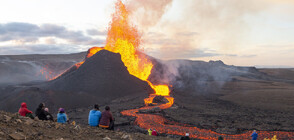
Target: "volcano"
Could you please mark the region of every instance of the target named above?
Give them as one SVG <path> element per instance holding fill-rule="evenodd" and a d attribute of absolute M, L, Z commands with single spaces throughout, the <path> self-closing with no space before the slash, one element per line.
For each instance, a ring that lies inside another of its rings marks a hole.
<path fill-rule="evenodd" d="M 47 103 L 50 108 L 64 107 L 68 108 L 87 107 L 95 103 L 104 104 L 109 102 L 118 98 L 122 98 L 125 96 L 138 96 L 145 97 L 154 92 L 147 82 L 143 81 L 132 75 L 130 75 L 126 67 L 121 60 L 121 55 L 118 53 L 113 53 L 106 50 L 102 50 L 91 57 L 86 59 L 84 63 L 78 69 L 74 66 L 54 80 L 37 85 L 28 86 L 15 90 L 11 93 L 7 94 L 2 94 L 1 97 L 5 97 L 6 100 L 2 101 L 3 106 L 2 110 L 17 111 L 17 107 L 21 102 L 25 101 L 29 103 L 29 107 L 34 108 L 36 107 L 38 103 L 43 102 Z"/>
<path fill-rule="evenodd" d="M 129 73 L 121 60 L 121 56 L 117 53 L 113 53 L 106 50 L 102 50 L 86 60 L 83 65 L 82 65 L 77 69 L 64 74 L 52 81 L 50 81 L 46 88 L 49 89 L 54 89 L 58 91 L 83 92 L 87 93 L 107 99 L 114 99 L 125 95 L 142 94 L 150 93 L 152 90 L 147 83 L 129 74 Z"/>

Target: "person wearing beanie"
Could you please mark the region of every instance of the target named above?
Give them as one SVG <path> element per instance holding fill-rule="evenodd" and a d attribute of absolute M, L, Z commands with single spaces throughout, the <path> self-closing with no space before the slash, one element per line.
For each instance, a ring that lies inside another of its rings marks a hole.
<path fill-rule="evenodd" d="M 68 120 L 67 116 L 64 109 L 63 108 L 59 108 L 59 113 L 57 115 L 57 122 L 60 123 L 65 124 Z"/>
<path fill-rule="evenodd" d="M 45 107 L 44 112 L 45 110 L 46 120 L 54 121 L 53 116 L 49 113 L 49 109 L 47 108 L 46 108 Z"/>
<path fill-rule="evenodd" d="M 97 104 L 95 104 L 93 109 L 91 111 L 90 109 L 88 120 L 88 124 L 91 126 L 97 127 L 99 123 L 101 116 L 101 112 L 99 110 L 99 105 Z"/>
<path fill-rule="evenodd" d="M 186 133 L 185 136 L 181 137 L 181 139 L 179 140 L 190 140 L 189 135 L 189 133 Z"/>

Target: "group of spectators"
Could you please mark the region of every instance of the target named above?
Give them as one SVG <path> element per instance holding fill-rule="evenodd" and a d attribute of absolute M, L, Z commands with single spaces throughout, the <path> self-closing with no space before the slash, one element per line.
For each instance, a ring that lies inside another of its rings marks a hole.
<path fill-rule="evenodd" d="M 89 112 L 88 120 L 88 124 L 93 127 L 100 127 L 105 129 L 114 130 L 114 119 L 111 112 L 110 111 L 110 107 L 106 106 L 104 111 L 101 113 L 99 109 L 99 105 L 95 104 L 93 109 Z M 34 118 L 33 112 L 27 109 L 27 104 L 23 101 L 19 110 L 19 115 L 29 117 L 33 119 L 37 116 L 39 120 L 45 120 L 54 121 L 54 119 L 49 110 L 45 105 L 44 103 L 40 103 L 35 112 L 35 116 Z M 57 122 L 60 123 L 67 123 L 70 121 L 69 120 L 66 113 L 65 112 L 64 108 L 59 108 L 57 116 Z M 148 129 L 148 134 L 151 135 L 156 136 L 158 135 L 155 129 Z M 258 135 L 256 131 L 257 130 L 254 130 L 251 136 L 253 140 L 257 140 Z M 180 139 L 182 140 L 189 140 L 189 133 L 185 133 L 187 134 Z M 220 140 L 224 140 L 221 136 L 217 139 Z"/>
<path fill-rule="evenodd" d="M 93 109 L 91 111 L 90 109 L 88 120 L 89 125 L 95 127 L 99 127 L 111 130 L 114 130 L 114 119 L 111 112 L 110 111 L 110 107 L 108 106 L 105 107 L 105 111 L 102 112 L 102 114 L 99 110 L 99 105 L 97 104 L 95 104 Z M 45 120 L 54 121 L 54 119 L 50 112 L 49 114 L 49 109 L 45 107 L 45 105 L 44 103 L 40 103 L 35 112 L 35 116 L 34 116 L 32 111 L 31 111 L 27 108 L 27 104 L 24 102 L 23 102 L 19 110 L 19 114 L 22 116 L 24 116 L 29 117 L 33 119 L 36 117 L 40 120 Z M 65 111 L 64 108 L 59 108 L 56 121 L 59 123 L 69 123 L 69 120 Z"/>
<path fill-rule="evenodd" d="M 22 116 L 31 117 L 29 118 L 34 119 L 36 117 L 40 120 L 45 120 L 54 121 L 54 119 L 49 110 L 45 105 L 44 103 L 40 103 L 35 112 L 35 116 L 34 117 L 33 112 L 28 109 L 27 108 L 27 104 L 24 102 L 23 102 L 18 112 Z M 64 109 L 63 108 L 59 108 L 57 116 L 57 122 L 60 123 L 64 123 L 69 122 L 69 120 L 66 114 Z"/>

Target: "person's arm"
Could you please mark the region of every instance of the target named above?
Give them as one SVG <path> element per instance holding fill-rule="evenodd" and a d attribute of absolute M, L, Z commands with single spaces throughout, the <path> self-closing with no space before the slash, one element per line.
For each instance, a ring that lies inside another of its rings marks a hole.
<path fill-rule="evenodd" d="M 111 112 L 109 112 L 110 116 L 110 121 L 114 121 L 114 119 Z"/>
<path fill-rule="evenodd" d="M 64 113 L 66 122 L 69 122 L 69 120 L 67 116 L 68 115 Z"/>
<path fill-rule="evenodd" d="M 32 111 L 31 111 L 26 108 L 24 108 L 24 109 L 27 115 L 27 113 L 32 113 Z"/>
<path fill-rule="evenodd" d="M 49 120 L 54 121 L 54 120 L 53 116 L 49 113 L 47 114 L 50 116 Z"/>

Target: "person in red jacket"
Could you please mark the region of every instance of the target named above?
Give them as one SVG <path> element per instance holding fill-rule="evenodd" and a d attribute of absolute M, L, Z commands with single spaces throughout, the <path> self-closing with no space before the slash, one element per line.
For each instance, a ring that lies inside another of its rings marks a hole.
<path fill-rule="evenodd" d="M 33 114 L 32 116 L 32 111 L 31 111 L 27 109 L 27 105 L 24 101 L 21 105 L 20 109 L 19 110 L 19 114 L 22 116 L 30 117 L 30 118 L 34 119 Z"/>
<path fill-rule="evenodd" d="M 155 129 L 152 131 L 152 135 L 154 136 L 157 136 L 157 133 Z"/>
<path fill-rule="evenodd" d="M 105 107 L 105 111 L 102 112 L 101 117 L 99 124 L 99 127 L 104 128 L 111 130 L 114 130 L 114 119 L 111 112 L 110 113 L 110 108 L 111 107 L 107 106 Z"/>

